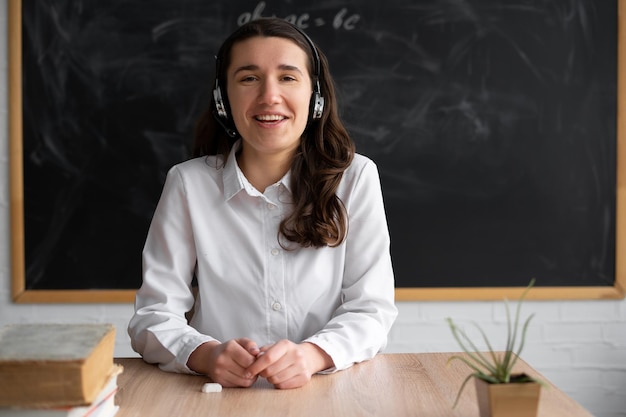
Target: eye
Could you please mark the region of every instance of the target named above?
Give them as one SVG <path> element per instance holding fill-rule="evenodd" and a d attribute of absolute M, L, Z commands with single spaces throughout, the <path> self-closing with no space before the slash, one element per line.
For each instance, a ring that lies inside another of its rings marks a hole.
<path fill-rule="evenodd" d="M 244 83 L 249 83 L 253 82 L 257 80 L 257 77 L 256 77 L 252 75 L 248 75 L 241 77 L 240 81 Z"/>
<path fill-rule="evenodd" d="M 281 77 L 281 81 L 290 82 L 297 81 L 297 78 L 295 76 L 289 75 L 285 75 Z"/>

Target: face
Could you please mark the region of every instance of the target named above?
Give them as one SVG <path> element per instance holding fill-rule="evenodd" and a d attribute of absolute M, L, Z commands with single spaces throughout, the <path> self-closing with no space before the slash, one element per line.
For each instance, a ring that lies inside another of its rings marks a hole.
<path fill-rule="evenodd" d="M 292 156 L 298 146 L 309 116 L 309 107 L 312 91 L 312 84 L 307 66 L 308 59 L 306 54 L 294 41 L 277 37 L 256 37 L 234 44 L 231 50 L 231 58 L 227 73 L 227 92 L 234 123 L 243 140 L 243 151 L 246 156 L 274 154 L 272 155 Z"/>

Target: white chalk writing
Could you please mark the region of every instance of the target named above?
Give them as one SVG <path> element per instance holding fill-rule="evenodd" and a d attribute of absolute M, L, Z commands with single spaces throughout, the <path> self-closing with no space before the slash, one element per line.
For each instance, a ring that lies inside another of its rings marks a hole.
<path fill-rule="evenodd" d="M 334 16 L 330 25 L 336 30 L 345 30 L 349 31 L 355 29 L 357 24 L 360 20 L 360 15 L 355 13 L 349 13 L 348 8 L 341 8 Z M 321 17 L 313 17 L 308 13 L 305 12 L 300 14 L 292 13 L 283 18 L 301 29 L 306 29 L 312 26 L 319 27 L 327 25 L 327 21 Z M 269 17 L 263 15 L 267 4 L 261 0 L 257 5 L 252 12 L 245 12 L 240 15 L 237 20 L 237 24 L 240 26 L 250 21 L 263 17 Z M 277 17 L 274 13 L 271 17 Z"/>

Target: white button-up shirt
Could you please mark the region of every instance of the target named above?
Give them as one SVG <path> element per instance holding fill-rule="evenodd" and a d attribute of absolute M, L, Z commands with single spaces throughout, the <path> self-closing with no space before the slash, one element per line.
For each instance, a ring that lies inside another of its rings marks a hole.
<path fill-rule="evenodd" d="M 285 338 L 297 343 L 305 341 L 316 344 L 332 358 L 335 367 L 329 371 L 345 369 L 354 363 L 370 359 L 386 345 L 388 333 L 397 314 L 394 298 L 394 280 L 390 256 L 390 243 L 377 167 L 371 160 L 358 154 L 343 175 L 337 194 L 346 207 L 349 218 L 349 228 L 346 240 L 339 247 L 302 248 L 288 241 L 288 251 L 279 244 L 278 231 L 280 222 L 291 209 L 290 173 L 261 193 L 248 182 L 236 162 L 236 144 L 225 165 L 215 156 L 196 158 L 173 167 L 169 172 L 151 224 L 143 252 L 143 283 L 136 296 L 135 313 L 128 328 L 133 348 L 148 362 L 157 363 L 167 371 L 191 372 L 186 363 L 191 353 L 202 343 L 215 340 L 222 342 L 246 336 L 262 346 Z M 198 287 L 196 298 L 192 290 L 192 280 L 195 275 Z M 192 320 L 187 322 L 184 314 L 194 307 Z"/>

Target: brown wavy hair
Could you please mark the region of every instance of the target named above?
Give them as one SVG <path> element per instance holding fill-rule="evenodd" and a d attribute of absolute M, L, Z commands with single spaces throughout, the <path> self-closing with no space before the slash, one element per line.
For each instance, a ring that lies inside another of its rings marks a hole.
<path fill-rule="evenodd" d="M 280 224 L 279 234 L 303 247 L 339 246 L 345 238 L 349 227 L 346 209 L 336 193 L 343 174 L 353 160 L 355 146 L 338 115 L 335 91 L 326 56 L 316 47 L 320 61 L 319 81 L 321 94 L 325 101 L 321 119 L 311 120 L 310 114 L 308 125 L 303 133 L 291 167 L 291 186 L 294 209 Z M 216 78 L 219 82 L 226 109 L 231 114 L 227 99 L 226 71 L 230 63 L 230 53 L 234 44 L 253 37 L 281 37 L 295 42 L 309 57 L 308 69 L 313 82 L 315 60 L 310 44 L 301 32 L 285 20 L 274 18 L 264 18 L 249 22 L 238 29 L 225 40 L 217 56 Z M 225 162 L 237 137 L 230 137 L 216 119 L 215 99 L 211 98 L 209 109 L 199 119 L 196 128 L 192 153 L 194 157 L 209 155 L 222 155 Z M 231 120 L 224 122 L 229 129 L 236 129 Z"/>

